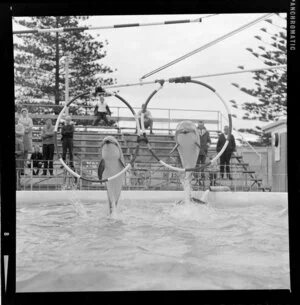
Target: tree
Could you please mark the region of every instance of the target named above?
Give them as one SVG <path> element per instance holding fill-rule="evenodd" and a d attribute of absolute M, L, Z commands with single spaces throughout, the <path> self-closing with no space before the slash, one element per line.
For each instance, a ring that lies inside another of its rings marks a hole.
<path fill-rule="evenodd" d="M 69 63 L 69 85 L 70 95 L 74 96 L 86 90 L 89 90 L 100 84 L 104 85 L 113 84 L 115 80 L 110 77 L 104 79 L 103 74 L 108 74 L 114 71 L 112 69 L 102 64 L 101 61 L 106 55 L 104 48 L 104 44 L 108 45 L 108 41 L 102 42 L 94 39 L 91 35 L 84 31 L 77 31 L 59 32 L 60 33 L 48 32 L 34 34 L 18 35 L 20 41 L 14 43 L 14 51 L 16 100 L 21 102 L 28 101 L 33 98 L 46 99 L 54 100 L 56 104 L 65 99 L 64 93 L 65 86 L 63 56 L 70 54 L 71 56 Z M 17 21 L 16 22 L 29 28 L 46 28 L 71 27 L 78 28 L 80 20 L 86 20 L 88 17 L 66 16 L 58 16 L 54 17 L 33 17 Z"/>
<path fill-rule="evenodd" d="M 286 69 L 279 69 L 277 70 L 268 70 L 253 72 L 253 80 L 255 80 L 255 88 L 248 88 L 242 87 L 238 84 L 232 82 L 232 85 L 238 88 L 243 92 L 253 97 L 257 98 L 259 102 L 244 102 L 241 107 L 244 112 L 243 120 L 259 120 L 263 122 L 273 121 L 280 116 L 286 115 L 287 107 L 287 73 Z M 260 29 L 265 37 L 263 37 L 258 35 L 254 37 L 259 40 L 263 45 L 259 45 L 256 50 L 249 48 L 245 49 L 248 51 L 254 56 L 265 64 L 269 66 L 283 65 L 287 64 L 287 53 L 286 44 L 287 36 L 285 27 L 281 27 L 273 23 L 272 19 L 265 20 L 276 29 L 276 33 L 271 33 L 265 28 Z M 261 136 L 261 142 L 269 143 L 270 139 L 263 134 L 260 128 L 256 125 L 255 130 L 247 129 L 247 132 Z M 240 108 L 233 99 L 231 102 L 234 108 Z M 237 67 L 241 69 L 245 69 L 242 65 Z M 264 39 L 268 38 L 269 42 Z"/>

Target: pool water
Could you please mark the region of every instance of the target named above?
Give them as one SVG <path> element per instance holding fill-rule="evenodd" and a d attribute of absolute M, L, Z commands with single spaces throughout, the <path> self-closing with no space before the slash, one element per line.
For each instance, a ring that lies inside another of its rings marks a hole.
<path fill-rule="evenodd" d="M 68 199 L 51 198 L 51 193 L 37 202 L 17 202 L 17 292 L 66 291 L 106 291 L 151 290 L 269 289 L 290 289 L 289 272 L 288 215 L 285 204 L 264 205 L 263 201 L 249 205 L 225 204 L 194 205 L 196 204 L 176 205 L 174 200 L 153 201 L 148 195 L 141 199 L 120 199 L 118 215 L 114 219 L 107 216 L 108 206 L 104 196 L 100 201 L 96 196 L 84 199 L 75 191 L 69 191 Z"/>

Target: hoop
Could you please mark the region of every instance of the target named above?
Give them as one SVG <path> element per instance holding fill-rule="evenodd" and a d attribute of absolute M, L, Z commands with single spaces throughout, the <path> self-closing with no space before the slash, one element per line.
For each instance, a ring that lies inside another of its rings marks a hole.
<path fill-rule="evenodd" d="M 135 160 L 137 156 L 139 149 L 139 144 L 137 145 L 135 153 L 128 165 L 125 168 L 115 175 L 105 179 L 97 180 L 82 176 L 77 173 L 70 168 L 63 160 L 60 156 L 58 149 L 57 140 L 57 134 L 58 126 L 62 116 L 68 107 L 75 101 L 79 98 L 93 93 L 89 91 L 85 92 L 80 94 L 76 96 L 67 103 L 63 108 L 58 116 L 55 126 L 54 131 L 54 136 L 55 134 L 54 140 L 55 148 L 59 157 L 59 160 L 66 170 L 70 173 L 76 178 L 91 182 L 102 183 L 110 181 L 115 179 L 124 173 L 132 167 Z M 104 91 L 100 86 L 100 90 L 99 92 L 103 93 L 105 92 L 116 97 L 120 100 L 129 108 L 133 115 L 135 119 L 137 127 L 138 135 L 140 134 L 140 126 L 138 121 L 138 117 L 133 109 L 129 103 L 123 98 L 117 94 L 115 93 Z"/>
<path fill-rule="evenodd" d="M 191 77 L 179 77 L 177 78 L 173 78 L 169 79 L 169 83 L 194 83 L 202 86 L 210 90 L 217 95 L 217 96 L 221 101 L 225 107 L 228 114 L 229 128 L 229 132 L 226 139 L 225 143 L 220 151 L 212 160 L 205 164 L 198 167 L 190 168 L 181 168 L 172 166 L 159 159 L 152 149 L 151 145 L 147 142 L 148 149 L 154 158 L 161 164 L 169 169 L 181 172 L 186 172 L 202 170 L 204 168 L 217 161 L 223 153 L 228 146 L 232 131 L 232 116 L 229 108 L 226 102 L 216 90 L 216 89 L 205 83 L 191 79 Z M 160 85 L 160 87 L 152 92 L 145 103 L 145 112 L 148 104 L 152 98 L 158 91 L 162 89 L 165 80 L 156 80 Z M 144 124 L 144 112 L 142 112 L 141 117 L 141 127 L 145 138 L 146 134 Z"/>

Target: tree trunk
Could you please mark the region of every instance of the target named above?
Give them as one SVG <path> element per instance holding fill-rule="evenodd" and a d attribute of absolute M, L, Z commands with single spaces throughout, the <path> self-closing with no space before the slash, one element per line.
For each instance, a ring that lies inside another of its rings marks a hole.
<path fill-rule="evenodd" d="M 56 36 L 56 54 L 55 59 L 56 63 L 55 72 L 55 104 L 58 105 L 60 100 L 59 91 L 59 34 L 57 31 Z M 56 26 L 58 29 L 59 25 L 59 17 L 56 17 Z M 56 111 L 55 112 L 56 114 Z"/>

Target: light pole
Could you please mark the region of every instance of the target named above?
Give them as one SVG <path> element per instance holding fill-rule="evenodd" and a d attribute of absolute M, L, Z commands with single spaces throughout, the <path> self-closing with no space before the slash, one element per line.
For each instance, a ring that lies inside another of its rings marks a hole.
<path fill-rule="evenodd" d="M 67 53 L 65 57 L 65 106 L 68 102 L 69 100 L 69 54 Z M 66 111 L 66 115 L 70 114 L 69 113 L 69 108 L 67 108 Z"/>

